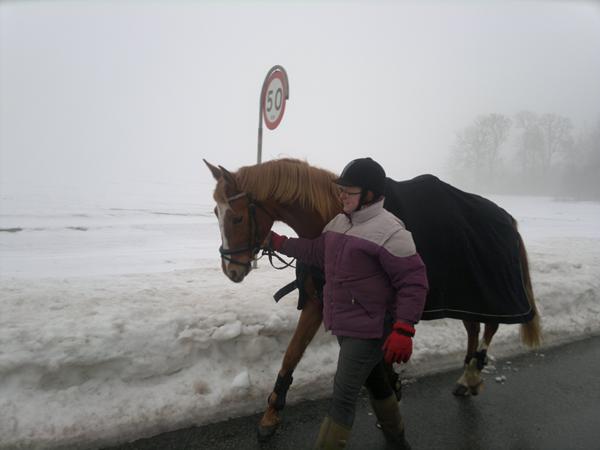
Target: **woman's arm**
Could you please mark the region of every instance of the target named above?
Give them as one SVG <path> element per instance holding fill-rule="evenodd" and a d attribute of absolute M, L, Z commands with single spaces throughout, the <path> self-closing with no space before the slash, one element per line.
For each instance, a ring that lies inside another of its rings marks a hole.
<path fill-rule="evenodd" d="M 275 232 L 271 232 L 270 242 L 273 249 L 278 252 L 288 256 L 297 258 L 301 262 L 324 269 L 324 261 L 325 233 L 314 239 L 298 238 L 291 238 L 279 235 Z"/>
<path fill-rule="evenodd" d="M 392 285 L 396 292 L 395 313 L 395 319 L 412 324 L 418 322 L 424 309 L 428 287 L 428 283 L 425 265 L 416 250 L 410 232 L 402 229 L 395 233 L 385 242 L 380 251 L 379 257 L 381 265 L 389 277 Z"/>

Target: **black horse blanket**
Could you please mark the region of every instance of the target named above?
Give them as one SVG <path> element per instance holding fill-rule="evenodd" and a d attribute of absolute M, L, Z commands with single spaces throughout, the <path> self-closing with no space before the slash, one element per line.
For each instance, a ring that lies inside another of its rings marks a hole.
<path fill-rule="evenodd" d="M 437 319 L 445 317 L 482 322 L 507 323 L 522 323 L 532 319 L 534 313 L 529 304 L 525 290 L 520 259 L 520 238 L 512 217 L 503 209 L 481 196 L 459 190 L 431 175 L 422 175 L 411 180 L 399 182 L 387 178 L 384 207 L 402 220 L 407 228 L 413 235 L 417 250 L 426 264 L 430 287 L 423 316 L 424 320 Z"/>
<path fill-rule="evenodd" d="M 412 234 L 418 251 L 426 265 L 430 287 L 422 319 L 426 320 L 450 318 L 481 322 L 506 323 L 521 323 L 532 320 L 534 313 L 529 304 L 525 290 L 520 259 L 520 238 L 511 216 L 504 210 L 492 202 L 480 196 L 462 191 L 440 180 L 432 175 L 422 175 L 411 180 L 398 182 L 387 178 L 384 207 L 402 220 Z M 298 263 L 296 284 L 301 287 L 298 308 L 302 309 L 307 296 L 302 287 L 306 276 L 310 274 L 321 296 L 324 280 L 321 272 Z"/>

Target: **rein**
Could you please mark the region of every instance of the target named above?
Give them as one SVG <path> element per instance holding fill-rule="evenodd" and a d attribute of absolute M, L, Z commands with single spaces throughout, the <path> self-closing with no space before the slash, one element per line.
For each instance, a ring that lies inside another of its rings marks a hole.
<path fill-rule="evenodd" d="M 268 210 L 258 202 L 253 201 L 249 194 L 243 192 L 227 198 L 228 203 L 237 199 L 246 197 L 249 202 L 248 206 L 249 216 L 249 240 L 246 246 L 234 249 L 224 249 L 222 245 L 219 248 L 221 258 L 230 263 L 246 267 L 247 269 L 251 268 L 251 262 L 240 262 L 230 257 L 234 255 L 250 251 L 256 260 L 260 259 L 267 254 L 270 263 L 273 268 L 280 270 L 290 267 L 296 268 L 293 264 L 295 257 L 290 262 L 286 262 L 282 257 L 275 253 L 273 249 L 269 247 L 262 247 L 260 241 L 259 232 L 256 219 L 256 208 L 258 207 L 268 215 L 274 222 L 275 220 Z M 284 264 L 279 267 L 274 264 L 273 257 L 274 257 Z M 262 250 L 261 256 L 258 258 L 255 256 Z"/>
<path fill-rule="evenodd" d="M 261 257 L 257 259 L 260 259 L 267 254 L 269 262 L 274 269 L 281 270 L 291 267 L 295 269 L 296 267 L 294 264 L 295 258 L 293 258 L 288 262 L 286 261 L 279 255 L 270 247 L 264 249 L 263 247 Z M 284 265 L 279 267 L 275 265 L 273 261 L 273 257 L 280 261 Z"/>

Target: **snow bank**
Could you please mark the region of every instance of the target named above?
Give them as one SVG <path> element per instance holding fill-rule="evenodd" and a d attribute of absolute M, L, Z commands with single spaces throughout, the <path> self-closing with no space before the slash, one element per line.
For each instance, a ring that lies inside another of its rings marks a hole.
<path fill-rule="evenodd" d="M 209 422 L 258 410 L 263 405 L 298 317 L 293 298 L 289 297 L 277 306 L 271 298 L 274 288 L 290 281 L 291 272 L 282 273 L 262 267 L 243 284 L 236 285 L 226 280 L 215 261 L 211 267 L 158 274 L 124 275 L 110 278 L 42 279 L 36 281 L 15 279 L 3 283 L 0 325 L 0 441 L 2 448 L 71 445 L 102 445 L 153 434 L 182 426 Z M 332 338 L 321 333 L 295 379 L 299 395 L 320 394 L 334 368 L 336 349 Z"/>

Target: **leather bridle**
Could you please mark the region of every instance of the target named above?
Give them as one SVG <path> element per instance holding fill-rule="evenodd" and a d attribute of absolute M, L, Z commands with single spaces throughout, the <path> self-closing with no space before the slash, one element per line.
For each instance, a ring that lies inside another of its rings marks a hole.
<path fill-rule="evenodd" d="M 253 200 L 249 194 L 242 192 L 226 199 L 228 203 L 244 197 L 248 199 L 249 231 L 249 238 L 246 246 L 233 249 L 224 249 L 222 245 L 218 248 L 222 259 L 230 263 L 242 266 L 249 270 L 253 267 L 251 262 L 240 262 L 230 256 L 251 251 L 254 259 L 261 249 L 262 251 L 261 257 L 267 255 L 270 263 L 273 268 L 280 270 L 290 267 L 295 268 L 294 264 L 295 258 L 290 261 L 285 261 L 282 257 L 275 253 L 273 249 L 269 247 L 262 247 L 260 240 L 258 226 L 256 219 L 256 209 L 259 208 L 275 223 L 275 218 L 266 208 L 259 203 Z M 276 266 L 273 261 L 273 257 L 281 262 L 284 266 Z"/>
<path fill-rule="evenodd" d="M 245 246 L 234 249 L 224 249 L 222 245 L 219 248 L 221 258 L 230 263 L 243 266 L 249 269 L 251 266 L 251 262 L 242 262 L 232 258 L 231 255 L 235 255 L 247 252 L 251 252 L 254 259 L 262 247 L 260 239 L 258 226 L 256 218 L 256 211 L 257 207 L 262 210 L 274 221 L 273 216 L 260 203 L 253 201 L 249 194 L 243 192 L 227 198 L 227 202 L 231 204 L 231 202 L 244 197 L 248 199 L 249 233 L 248 243 Z"/>

